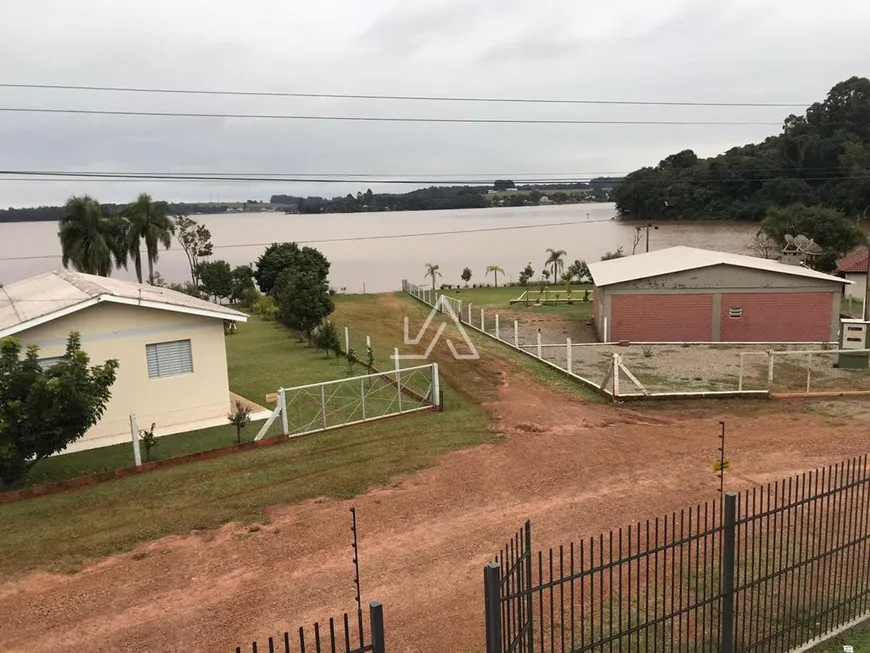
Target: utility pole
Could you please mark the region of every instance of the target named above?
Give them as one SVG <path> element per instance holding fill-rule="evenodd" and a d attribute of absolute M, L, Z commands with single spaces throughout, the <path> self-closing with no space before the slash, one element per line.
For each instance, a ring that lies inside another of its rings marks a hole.
<path fill-rule="evenodd" d="M 646 252 L 648 253 L 650 250 L 650 240 L 649 242 L 650 234 L 650 229 L 658 230 L 660 228 L 656 225 L 653 225 L 652 221 L 648 221 L 644 228 L 645 228 L 646 232 Z"/>

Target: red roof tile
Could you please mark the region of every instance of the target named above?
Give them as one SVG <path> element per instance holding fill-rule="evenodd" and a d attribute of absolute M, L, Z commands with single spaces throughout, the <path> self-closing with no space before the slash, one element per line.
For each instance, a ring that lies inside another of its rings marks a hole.
<path fill-rule="evenodd" d="M 867 270 L 869 250 L 865 248 L 854 251 L 839 260 L 837 264 L 837 269 L 841 272 L 859 273 Z"/>

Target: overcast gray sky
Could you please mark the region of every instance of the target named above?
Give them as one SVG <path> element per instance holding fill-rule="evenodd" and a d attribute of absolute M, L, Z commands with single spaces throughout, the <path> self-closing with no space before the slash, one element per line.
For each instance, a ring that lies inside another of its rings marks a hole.
<path fill-rule="evenodd" d="M 868 73 L 870 5 L 866 0 L 725 0 L 535 0 L 140 0 L 0 0 L 0 82 L 299 92 L 567 98 L 572 99 L 809 102 L 820 100 L 836 81 Z M 258 173 L 487 174 L 625 172 L 689 146 L 704 156 L 775 133 L 776 127 L 728 126 L 486 125 L 310 122 L 223 119 L 118 117 L 0 113 L 0 169 L 186 172 L 195 171 Z M 694 108 L 501 105 L 273 98 L 197 97 L 0 89 L 0 107 L 41 107 L 261 113 L 449 117 L 781 121 L 790 110 L 773 108 Z M 59 203 L 72 193 L 90 192 L 103 202 L 124 202 L 141 190 L 172 201 L 267 199 L 273 192 L 332 195 L 366 189 L 359 185 L 142 183 L 0 181 L 0 207 Z"/>

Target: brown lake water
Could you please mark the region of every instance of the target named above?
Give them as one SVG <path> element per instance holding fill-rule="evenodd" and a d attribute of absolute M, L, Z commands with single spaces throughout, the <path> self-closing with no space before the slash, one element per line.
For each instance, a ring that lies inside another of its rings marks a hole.
<path fill-rule="evenodd" d="M 533 207 L 351 214 L 289 215 L 278 213 L 227 214 L 191 216 L 210 227 L 216 258 L 223 258 L 235 265 L 254 262 L 270 242 L 296 241 L 318 247 L 331 262 L 330 283 L 337 289 L 345 287 L 348 293 L 398 290 L 402 278 L 424 284 L 425 262 L 439 264 L 443 277 L 440 282 L 459 283 L 462 269 L 467 266 L 473 271 L 472 282 L 483 282 L 486 265 L 498 265 L 504 269 L 508 280 L 515 280 L 528 261 L 538 273 L 546 257 L 546 248 L 565 249 L 569 263 L 575 259 L 594 260 L 621 245 L 631 254 L 636 223 L 616 221 L 613 203 Z M 10 282 L 61 267 L 60 250 L 55 222 L 0 223 L 0 284 Z M 684 245 L 745 254 L 758 226 L 751 222 L 658 222 L 658 229 L 650 231 L 650 250 Z M 187 260 L 176 242 L 170 250 L 161 252 L 156 268 L 168 281 L 182 281 L 188 277 Z M 132 270 L 115 272 L 119 278 L 134 279 Z M 636 251 L 644 252 L 646 241 L 642 239 Z"/>

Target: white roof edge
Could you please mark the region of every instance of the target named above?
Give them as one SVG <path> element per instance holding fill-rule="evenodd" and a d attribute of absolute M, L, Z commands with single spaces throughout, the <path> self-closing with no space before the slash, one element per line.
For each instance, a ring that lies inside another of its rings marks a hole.
<path fill-rule="evenodd" d="M 777 261 L 744 255 L 683 246 L 677 246 L 653 252 L 591 263 L 588 266 L 596 286 L 605 287 L 658 276 L 722 265 L 727 265 L 838 283 L 846 285 L 854 282 L 843 278 L 809 269 L 804 267 L 785 264 Z"/>
<path fill-rule="evenodd" d="M 153 309 L 237 322 L 247 322 L 248 316 L 243 313 L 234 311 L 235 315 L 218 311 L 213 311 L 188 307 L 165 303 L 121 297 L 107 293 L 96 296 L 77 303 L 0 330 L 0 338 L 11 336 L 15 334 L 77 312 L 101 303 L 113 303 Z"/>
<path fill-rule="evenodd" d="M 0 338 L 4 338 L 26 330 L 35 327 L 95 305 L 99 303 L 99 297 L 94 298 L 89 298 L 77 303 L 38 317 L 18 323 L 4 329 L 0 330 Z"/>

